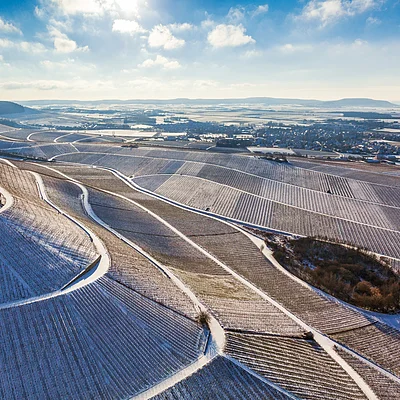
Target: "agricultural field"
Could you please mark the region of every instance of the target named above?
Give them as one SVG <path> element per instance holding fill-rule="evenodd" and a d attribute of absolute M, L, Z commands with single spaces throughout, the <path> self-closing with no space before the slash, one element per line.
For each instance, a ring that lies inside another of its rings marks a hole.
<path fill-rule="evenodd" d="M 380 399 L 397 399 L 400 385 L 400 321 L 398 300 L 385 289 L 399 283 L 400 245 L 400 178 L 382 171 L 358 170 L 327 162 L 319 171 L 317 162 L 279 163 L 247 155 L 213 153 L 182 148 L 126 147 L 98 136 L 68 132 L 26 132 L 11 128 L 0 137 L 0 223 L 3 234 L 0 246 L 0 325 L 6 329 L 0 329 L 0 399 L 58 399 L 62 398 L 109 399 Z M 379 289 L 385 301 L 375 307 L 362 307 L 359 296 L 366 296 L 366 285 L 371 296 Z M 336 276 L 336 287 L 347 277 L 347 297 L 336 295 L 329 277 Z M 334 260 L 320 261 L 333 247 L 340 246 L 341 252 Z M 317 237 L 321 246 L 310 253 L 310 236 Z"/>

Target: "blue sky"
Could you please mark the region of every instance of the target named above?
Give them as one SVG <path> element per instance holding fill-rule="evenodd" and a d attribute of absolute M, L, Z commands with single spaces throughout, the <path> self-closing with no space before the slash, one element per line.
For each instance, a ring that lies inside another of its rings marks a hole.
<path fill-rule="evenodd" d="M 263 96 L 330 99 L 349 97 L 368 97 L 400 101 L 400 0 L 325 0 L 267 1 L 156 0 L 0 0 L 0 98 L 14 100 L 38 99 L 173 98 L 178 97 L 213 98 Z"/>

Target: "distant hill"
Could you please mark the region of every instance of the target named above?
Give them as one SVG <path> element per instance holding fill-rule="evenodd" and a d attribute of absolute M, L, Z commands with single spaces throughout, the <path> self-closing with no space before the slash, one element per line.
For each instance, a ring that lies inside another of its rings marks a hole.
<path fill-rule="evenodd" d="M 13 102 L 5 101 L 0 101 L 0 116 L 6 118 L 15 119 L 13 118 L 18 118 L 21 114 L 28 115 L 37 114 L 42 113 L 39 111 L 31 108 L 25 107 L 19 104 Z"/>
<path fill-rule="evenodd" d="M 6 115 L 13 114 L 24 113 L 25 111 L 25 107 L 15 103 L 6 101 L 0 101 L 0 115 Z"/>
<path fill-rule="evenodd" d="M 330 101 L 324 102 L 324 106 L 332 108 L 339 107 L 364 107 L 379 108 L 383 108 L 400 107 L 393 103 L 387 101 L 381 100 L 374 100 L 366 98 L 349 98 L 347 99 L 343 99 L 335 101 Z"/>
<path fill-rule="evenodd" d="M 262 104 L 266 106 L 287 105 L 322 108 L 330 108 L 334 109 L 343 108 L 400 108 L 400 106 L 396 104 L 387 101 L 364 98 L 352 98 L 330 101 L 299 99 L 276 98 L 268 97 L 251 97 L 249 98 L 217 99 L 195 99 L 181 98 L 165 100 L 148 99 L 144 100 L 119 100 L 115 99 L 107 100 L 85 101 L 73 100 L 47 100 L 29 101 L 21 102 L 25 105 L 39 105 L 43 106 L 48 105 L 83 105 L 87 104 L 96 105 L 123 104 L 136 104 L 173 105 L 177 105 L 181 104 L 188 105 L 229 105 L 252 104 Z"/>

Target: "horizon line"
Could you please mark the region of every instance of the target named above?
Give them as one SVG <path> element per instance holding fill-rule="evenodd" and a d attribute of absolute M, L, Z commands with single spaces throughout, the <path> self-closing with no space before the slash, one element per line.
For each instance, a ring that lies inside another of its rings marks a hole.
<path fill-rule="evenodd" d="M 400 104 L 400 99 L 396 100 L 379 99 L 370 97 L 349 97 L 335 98 L 324 100 L 313 98 L 287 97 L 259 96 L 248 96 L 244 97 L 180 97 L 158 98 L 125 98 L 95 98 L 83 100 L 76 98 L 60 99 L 62 98 L 52 98 L 42 99 L 34 98 L 22 100 L 0 100 L 0 101 L 21 102 L 28 102 L 39 101 L 43 102 L 50 101 L 71 101 L 88 102 L 111 101 L 122 101 L 126 102 L 133 101 L 174 101 L 178 100 L 199 101 L 203 101 L 208 100 L 212 101 L 221 100 L 237 100 L 260 99 L 287 100 L 312 101 L 321 102 L 329 102 L 347 100 L 367 100 L 389 102 L 398 105 Z"/>

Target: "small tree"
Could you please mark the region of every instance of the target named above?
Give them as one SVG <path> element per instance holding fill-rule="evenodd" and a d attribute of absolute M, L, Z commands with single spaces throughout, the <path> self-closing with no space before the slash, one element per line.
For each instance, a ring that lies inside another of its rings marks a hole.
<path fill-rule="evenodd" d="M 209 326 L 210 320 L 210 316 L 207 312 L 202 310 L 203 311 L 200 311 L 196 318 L 196 321 L 200 324 L 204 326 L 210 327 Z"/>
<path fill-rule="evenodd" d="M 313 340 L 314 338 L 314 334 L 310 331 L 304 333 L 304 338 L 307 340 Z"/>

